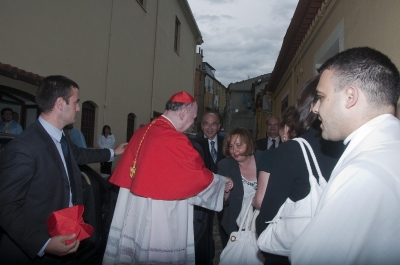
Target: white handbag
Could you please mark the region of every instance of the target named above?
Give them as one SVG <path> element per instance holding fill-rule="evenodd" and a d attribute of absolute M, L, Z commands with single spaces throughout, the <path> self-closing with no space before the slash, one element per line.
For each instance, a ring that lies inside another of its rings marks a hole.
<path fill-rule="evenodd" d="M 257 245 L 257 237 L 255 231 L 251 229 L 251 224 L 253 219 L 254 213 L 252 207 L 252 199 L 255 193 L 251 193 L 245 200 L 241 210 L 241 214 L 239 214 L 239 219 L 241 215 L 242 216 L 238 232 L 232 232 L 229 240 L 226 247 L 223 250 L 220 256 L 220 265 L 233 265 L 237 264 L 244 265 L 261 265 L 264 263 L 264 259 Z"/>
<path fill-rule="evenodd" d="M 310 192 L 304 199 L 294 202 L 288 198 L 280 208 L 277 214 L 272 221 L 265 222 L 269 224 L 259 237 L 257 243 L 260 249 L 265 252 L 279 255 L 288 256 L 291 248 L 294 242 L 308 224 L 314 215 L 321 195 L 327 183 L 323 177 L 314 153 L 308 142 L 302 138 L 295 138 L 294 140 L 300 144 L 306 163 L 309 174 Z M 318 174 L 318 183 L 313 174 L 305 147 L 306 146 L 309 151 Z"/>

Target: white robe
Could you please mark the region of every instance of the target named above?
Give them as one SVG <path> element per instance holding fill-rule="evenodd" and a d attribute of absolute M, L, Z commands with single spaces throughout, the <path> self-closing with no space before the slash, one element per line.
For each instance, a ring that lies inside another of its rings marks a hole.
<path fill-rule="evenodd" d="M 170 201 L 155 200 L 134 195 L 127 189 L 121 188 L 119 194 L 111 226 L 106 249 L 102 264 L 195 264 L 193 224 L 193 205 L 197 205 L 209 209 L 217 211 L 222 210 L 225 184 L 225 177 L 214 174 L 213 182 L 203 191 L 195 196 L 184 200 Z"/>
<path fill-rule="evenodd" d="M 316 215 L 293 245 L 289 256 L 292 264 L 333 264 L 363 265 L 368 264 L 400 264 L 400 121 L 392 115 L 382 115 L 365 124 L 348 137 L 351 141 L 336 166 L 318 204 Z"/>

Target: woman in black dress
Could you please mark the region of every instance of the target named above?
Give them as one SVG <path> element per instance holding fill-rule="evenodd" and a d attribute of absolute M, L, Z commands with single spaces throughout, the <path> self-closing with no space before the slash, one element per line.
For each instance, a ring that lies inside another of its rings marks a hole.
<path fill-rule="evenodd" d="M 288 198 L 295 202 L 305 198 L 310 192 L 309 176 L 302 151 L 298 142 L 291 140 L 280 145 L 275 152 L 267 187 L 256 222 L 256 226 L 257 234 L 260 235 L 267 226 L 267 221 L 271 221 L 276 215 L 279 209 Z M 306 81 L 300 89 L 296 106 L 299 116 L 299 120 L 296 127 L 296 134 L 308 141 L 314 152 L 323 176 L 328 181 L 332 171 L 343 151 L 345 147 L 339 142 L 324 141 L 320 135 L 320 123 L 315 113 L 311 112 L 312 107 L 316 97 L 316 90 L 319 80 L 319 74 Z M 265 264 L 290 264 L 287 257 L 265 253 Z M 316 177 L 318 176 L 314 166 L 311 167 Z"/>
<path fill-rule="evenodd" d="M 257 190 L 253 199 L 253 205 L 256 209 L 260 210 L 261 206 L 266 190 L 271 170 L 272 164 L 277 148 L 271 148 L 266 150 L 261 153 L 260 157 L 257 161 L 257 167 L 258 173 L 257 182 L 258 186 Z M 282 143 L 291 140 L 297 136 L 296 128 L 299 117 L 298 113 L 295 107 L 291 105 L 291 107 L 286 108 L 281 117 L 279 127 L 279 133 Z"/>

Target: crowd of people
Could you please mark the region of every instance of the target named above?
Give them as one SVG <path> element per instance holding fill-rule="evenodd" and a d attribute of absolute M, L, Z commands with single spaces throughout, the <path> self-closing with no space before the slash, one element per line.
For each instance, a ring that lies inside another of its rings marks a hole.
<path fill-rule="evenodd" d="M 272 116 L 267 119 L 267 137 L 255 141 L 250 131 L 241 127 L 230 129 L 223 138 L 218 133 L 221 127 L 218 113 L 207 113 L 201 118 L 202 138 L 190 139 L 184 134 L 194 122 L 199 107 L 191 95 L 184 91 L 173 94 L 166 103 L 163 115 L 140 127 L 129 142 L 115 147 L 115 139 L 108 124 L 104 126 L 98 141 L 99 149 L 84 149 L 71 143 L 70 137 L 64 137 L 66 126 L 74 123 L 79 106 L 79 85 L 64 76 L 52 76 L 45 78 L 39 87 L 36 100 L 41 112 L 39 119 L 7 145 L 0 158 L 0 226 L 3 232 L 0 244 L 0 264 L 60 264 L 79 248 L 79 240 L 74 240 L 76 235 L 48 236 L 45 219 L 54 211 L 80 204 L 82 199 L 78 163 L 100 162 L 102 174 L 112 174 L 109 181 L 120 188 L 102 264 L 212 264 L 215 256 L 215 244 L 213 236 L 214 216 L 217 221 L 223 247 L 227 247 L 231 234 L 239 229 L 237 220 L 241 214 L 244 203 L 251 195 L 253 208 L 257 213 L 254 218 L 256 234 L 260 235 L 268 228 L 287 202 L 300 202 L 310 194 L 310 176 L 320 176 L 321 193 L 308 224 L 290 246 L 286 256 L 263 252 L 264 264 L 398 264 L 400 260 L 400 213 L 396 210 L 400 205 L 400 167 L 397 162 L 400 152 L 400 121 L 394 116 L 400 93 L 400 73 L 389 58 L 380 52 L 367 47 L 347 49 L 329 59 L 318 69 L 318 73 L 299 87 L 295 105 L 285 109 L 280 117 Z M 0 128 L 13 129 L 12 110 L 6 108 L 1 111 L 3 122 Z M 113 156 L 123 154 L 114 171 L 111 171 Z M 311 149 L 304 151 L 302 141 Z M 66 245 L 66 241 L 72 239 L 73 243 Z M 65 153 L 63 140 L 68 148 Z"/>

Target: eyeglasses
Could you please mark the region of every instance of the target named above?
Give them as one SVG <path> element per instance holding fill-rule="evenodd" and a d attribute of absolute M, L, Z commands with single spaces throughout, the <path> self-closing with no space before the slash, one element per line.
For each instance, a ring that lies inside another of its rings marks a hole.
<path fill-rule="evenodd" d="M 210 126 L 215 128 L 216 127 L 220 124 L 215 122 L 213 123 L 204 122 L 201 124 L 205 127 L 210 127 Z"/>

